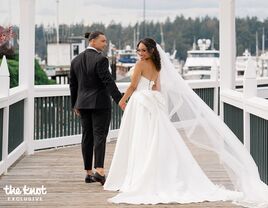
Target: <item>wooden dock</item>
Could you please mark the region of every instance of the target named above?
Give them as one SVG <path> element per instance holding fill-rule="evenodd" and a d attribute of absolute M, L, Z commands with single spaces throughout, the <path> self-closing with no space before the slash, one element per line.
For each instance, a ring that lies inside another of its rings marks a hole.
<path fill-rule="evenodd" d="M 240 207 L 228 202 L 214 202 L 194 203 L 185 205 L 177 204 L 143 205 L 131 205 L 123 204 L 117 205 L 108 203 L 107 199 L 117 194 L 113 192 L 104 191 L 99 183 L 85 184 L 84 179 L 85 174 L 83 170 L 83 166 L 80 145 L 74 145 L 74 146 L 38 151 L 34 155 L 22 157 L 19 161 L 10 168 L 7 174 L 0 177 L 0 207 L 4 208 L 9 207 L 15 208 L 30 207 L 46 208 L 63 207 L 112 208 L 112 207 L 131 208 L 143 208 L 147 207 L 172 208 L 235 208 Z M 208 152 L 196 149 L 189 145 L 194 155 L 202 165 L 209 176 L 214 181 L 223 181 L 228 186 L 232 186 L 224 170 L 220 167 L 216 167 L 214 157 Z M 15 188 L 22 189 L 25 184 L 29 188 L 39 188 L 43 186 L 46 188 L 47 194 L 38 195 L 34 196 L 32 195 L 25 198 L 20 195 L 6 195 L 3 188 L 10 185 Z M 111 142 L 107 144 L 106 163 L 106 168 L 108 171 L 114 150 L 115 142 Z"/>

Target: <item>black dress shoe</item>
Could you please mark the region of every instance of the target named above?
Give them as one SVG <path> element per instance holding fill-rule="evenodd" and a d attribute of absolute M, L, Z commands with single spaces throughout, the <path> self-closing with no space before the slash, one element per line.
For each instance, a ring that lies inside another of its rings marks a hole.
<path fill-rule="evenodd" d="M 96 182 L 93 177 L 92 175 L 87 175 L 85 178 L 85 183 L 91 183 Z"/>
<path fill-rule="evenodd" d="M 104 184 L 106 180 L 105 176 L 106 175 L 102 176 L 98 173 L 96 171 L 92 177 L 93 177 L 93 180 L 97 181 L 95 182 L 100 182 L 102 186 L 103 184 L 104 186 Z"/>

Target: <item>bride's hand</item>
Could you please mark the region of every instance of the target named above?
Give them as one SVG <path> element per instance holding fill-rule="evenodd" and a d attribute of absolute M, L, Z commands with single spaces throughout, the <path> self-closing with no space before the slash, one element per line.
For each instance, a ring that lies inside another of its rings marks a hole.
<path fill-rule="evenodd" d="M 78 116 L 80 116 L 80 111 L 78 109 L 74 109 L 75 114 Z"/>
<path fill-rule="evenodd" d="M 124 111 L 126 106 L 126 102 L 125 102 L 121 100 L 120 100 L 118 105 L 119 105 L 122 110 Z"/>

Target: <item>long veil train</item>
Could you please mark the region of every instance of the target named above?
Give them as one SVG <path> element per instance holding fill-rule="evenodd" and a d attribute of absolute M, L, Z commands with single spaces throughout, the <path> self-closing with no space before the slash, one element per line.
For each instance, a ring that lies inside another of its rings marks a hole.
<path fill-rule="evenodd" d="M 157 48 L 160 54 L 161 60 L 161 70 L 160 74 L 161 92 L 165 99 L 168 106 L 169 117 L 172 122 L 176 122 L 176 126 L 186 133 L 186 136 L 189 141 L 201 148 L 215 152 L 219 158 L 220 163 L 224 166 L 235 188 L 235 190 L 243 192 L 244 197 L 236 203 L 249 207 L 260 208 L 268 207 L 268 186 L 262 182 L 259 175 L 258 168 L 250 154 L 239 140 L 227 126 L 206 104 L 187 84 L 177 72 L 166 54 L 158 44 Z"/>

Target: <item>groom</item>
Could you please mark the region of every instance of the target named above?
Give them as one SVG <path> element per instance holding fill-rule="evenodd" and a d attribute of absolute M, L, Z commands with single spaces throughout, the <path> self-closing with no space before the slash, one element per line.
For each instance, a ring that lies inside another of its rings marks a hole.
<path fill-rule="evenodd" d="M 109 69 L 108 59 L 101 53 L 107 45 L 107 40 L 103 32 L 96 31 L 94 32 L 85 34 L 85 38 L 88 38 L 89 45 L 85 51 L 81 53 L 71 62 L 70 77 L 70 88 L 72 107 L 77 115 L 81 117 L 82 133 L 82 152 L 84 164 L 84 167 L 87 173 L 85 180 L 86 183 L 99 182 L 103 185 L 105 183 L 104 162 L 106 142 L 106 138 L 109 130 L 109 126 L 111 118 L 111 105 L 110 94 L 117 104 L 122 96 L 111 76 Z M 94 148 L 94 167 L 96 171 L 94 174 L 92 170 L 93 150 Z"/>

